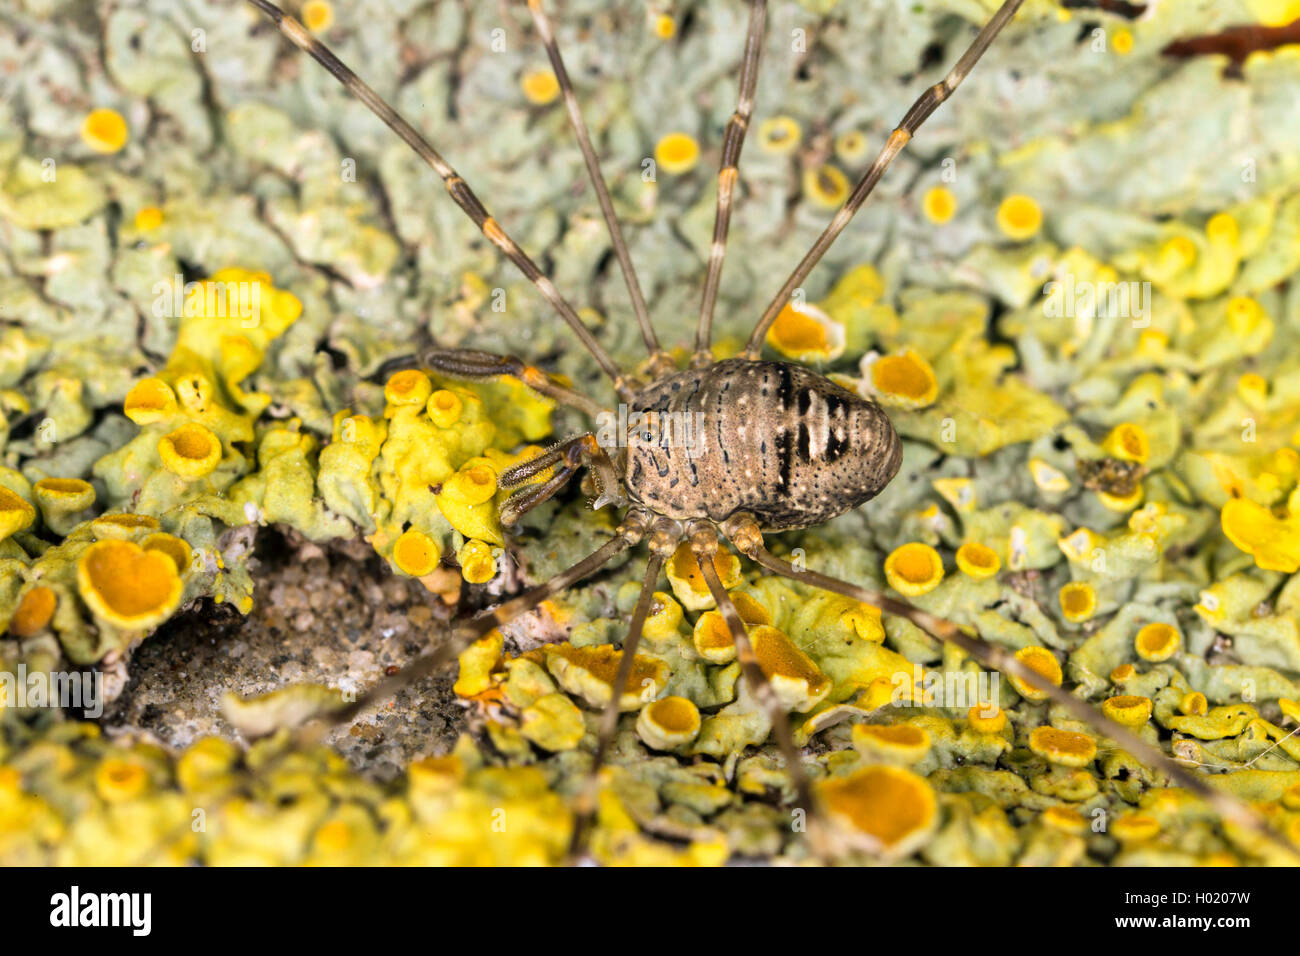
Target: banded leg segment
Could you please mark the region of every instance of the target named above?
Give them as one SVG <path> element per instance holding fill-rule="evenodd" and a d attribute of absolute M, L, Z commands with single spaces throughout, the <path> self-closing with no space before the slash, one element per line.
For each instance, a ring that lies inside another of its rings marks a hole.
<path fill-rule="evenodd" d="M 759 357 L 768 330 L 791 297 L 865 202 L 892 161 L 939 105 L 951 95 L 1021 6 L 1024 0 L 1006 0 L 943 80 L 925 91 L 906 113 L 869 169 L 857 183 L 852 192 L 765 310 L 741 355 L 750 361 Z"/>
<path fill-rule="evenodd" d="M 521 358 L 500 355 L 472 349 L 433 349 L 423 356 L 424 366 L 446 377 L 475 381 L 479 381 L 502 377 L 511 377 L 517 379 L 534 391 L 552 399 L 562 405 L 576 409 L 593 419 L 609 411 L 584 395 L 562 384 L 538 368 L 527 364 Z"/>
<path fill-rule="evenodd" d="M 592 820 L 595 814 L 600 773 L 617 730 L 622 692 L 629 680 L 660 572 L 665 562 L 665 556 L 656 552 L 651 555 L 646 568 L 640 593 L 632 617 L 627 638 L 623 642 L 620 659 L 610 699 L 603 709 L 598 730 L 598 739 L 593 761 L 575 807 L 575 822 L 570 848 L 570 859 L 576 859 L 584 852 Z"/>
<path fill-rule="evenodd" d="M 560 466 L 554 475 L 541 484 L 523 488 L 507 499 L 500 511 L 501 523 L 507 527 L 513 526 L 523 514 L 553 497 L 583 465 L 590 467 L 596 479 L 599 494 L 592 506 L 597 509 L 607 504 L 623 505 L 627 502 L 621 492 L 622 482 L 612 461 L 590 432 L 560 441 L 541 455 L 506 470 L 498 476 L 498 485 L 507 489 L 518 486 L 556 465 Z"/>
<path fill-rule="evenodd" d="M 741 515 L 728 520 L 723 530 L 739 550 L 765 569 L 789 579 L 859 600 L 908 620 L 936 639 L 955 645 L 984 666 L 1020 680 L 1046 693 L 1051 701 L 1114 741 L 1119 747 L 1200 797 L 1223 817 L 1286 850 L 1294 859 L 1300 859 L 1297 849 L 1265 823 L 1245 803 L 1209 784 L 1203 777 L 1183 767 L 1158 748 L 1146 742 L 1080 698 L 1070 693 L 999 647 L 945 619 L 936 616 L 905 601 L 810 570 L 800 570 L 772 554 L 764 545 L 758 524 L 753 518 Z"/>
<path fill-rule="evenodd" d="M 287 39 L 318 62 L 417 153 L 442 179 L 450 196 L 488 239 L 518 268 L 560 315 L 611 380 L 622 398 L 629 398 L 632 391 L 624 375 L 553 283 L 495 220 L 465 181 L 429 142 L 412 126 L 298 21 L 269 0 L 247 0 L 271 19 Z"/>
<path fill-rule="evenodd" d="M 738 179 L 738 163 L 752 114 L 759 62 L 765 31 L 767 0 L 752 0 L 744 57 L 742 64 L 737 107 L 727 124 L 724 135 L 718 179 L 717 205 L 708 266 L 697 327 L 692 367 L 701 368 L 713 363 L 710 350 L 712 324 L 724 261 L 735 190 Z"/>
<path fill-rule="evenodd" d="M 672 359 L 661 347 L 649 316 L 645 299 L 605 180 L 571 81 L 555 39 L 552 24 L 542 5 L 542 0 L 527 0 L 527 4 L 545 47 L 564 99 L 569 118 L 610 236 L 612 247 L 624 277 L 645 345 L 652 359 L 652 374 L 657 375 L 672 368 Z"/>
<path fill-rule="evenodd" d="M 797 803 L 810 818 L 817 811 L 811 784 L 798 749 L 795 744 L 788 714 L 760 665 L 740 615 L 718 576 L 713 560 L 718 548 L 718 537 L 712 526 L 697 524 L 690 530 L 690 544 L 703 576 L 719 610 L 731 631 L 742 673 L 750 691 L 767 712 L 773 725 L 773 732 L 786 764 L 786 768 L 795 786 Z"/>

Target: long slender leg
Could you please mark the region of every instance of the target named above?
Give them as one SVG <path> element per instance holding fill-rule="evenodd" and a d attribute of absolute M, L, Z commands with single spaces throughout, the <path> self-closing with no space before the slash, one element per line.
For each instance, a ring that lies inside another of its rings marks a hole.
<path fill-rule="evenodd" d="M 923 93 L 906 113 L 873 164 L 856 185 L 849 197 L 837 212 L 766 309 L 753 332 L 743 353 L 743 358 L 758 359 L 768 330 L 784 306 L 864 203 L 894 158 L 906 145 L 919 128 L 941 103 L 948 98 L 970 71 L 1022 4 L 1024 0 L 1006 0 L 943 80 Z"/>
<path fill-rule="evenodd" d="M 442 178 L 451 197 L 483 233 L 533 284 L 572 329 L 584 346 L 611 379 L 620 395 L 627 399 L 632 392 L 626 378 L 570 305 L 536 264 L 510 237 L 490 214 L 462 177 L 408 122 L 380 97 L 330 50 L 316 39 L 295 19 L 269 0 L 247 0 L 273 20 L 283 35 L 300 49 L 311 56 L 398 135 Z"/>
<path fill-rule="evenodd" d="M 476 381 L 504 377 L 511 377 L 519 380 L 533 390 L 552 399 L 558 403 L 579 410 L 594 420 L 610 411 L 580 393 L 562 384 L 539 369 L 514 356 L 505 356 L 472 349 L 431 349 L 423 355 L 424 366 L 447 377 Z"/>
<path fill-rule="evenodd" d="M 808 824 L 813 824 L 811 817 L 817 811 L 811 783 L 794 740 L 788 715 L 759 664 L 741 617 L 718 576 L 713 560 L 718 548 L 718 535 L 711 525 L 696 523 L 689 530 L 691 548 L 711 593 L 731 632 L 743 674 L 750 690 L 768 713 L 773 725 L 773 732 L 786 764 L 786 769 L 796 788 L 798 805 L 809 817 Z"/>
<path fill-rule="evenodd" d="M 672 367 L 672 359 L 661 347 L 649 316 L 645 299 L 594 148 L 580 109 L 574 89 L 557 44 L 551 22 L 543 8 L 541 0 L 526 0 L 562 92 L 570 121 L 581 150 L 588 173 L 609 232 L 612 247 L 624 277 L 644 342 L 652 360 L 652 374 L 658 375 Z"/>
<path fill-rule="evenodd" d="M 554 496 L 584 464 L 591 468 L 596 478 L 599 493 L 592 506 L 598 509 L 610 503 L 620 507 L 627 502 L 621 492 L 622 484 L 613 462 L 591 433 L 585 433 L 559 442 L 541 455 L 506 470 L 498 476 L 498 485 L 507 489 L 521 484 L 557 464 L 561 466 L 554 475 L 541 484 L 523 489 L 511 496 L 502 507 L 500 516 L 502 524 L 508 527 L 513 526 L 523 514 Z"/>
<path fill-rule="evenodd" d="M 945 619 L 940 618 L 899 599 L 810 570 L 800 570 L 770 553 L 763 542 L 758 524 L 752 517 L 742 515 L 731 518 L 724 526 L 724 532 L 740 551 L 766 569 L 787 578 L 850 597 L 907 619 L 938 640 L 954 644 L 985 666 L 1016 678 L 1045 692 L 1051 700 L 1079 719 L 1092 725 L 1126 751 L 1200 797 L 1224 817 L 1285 849 L 1294 857 L 1300 858 L 1297 849 L 1265 823 L 1244 802 L 1208 784 L 1203 777 L 1184 768 L 1158 748 L 1151 745 L 1089 704 L 1025 665 L 1003 649 Z"/>
<path fill-rule="evenodd" d="M 728 122 L 724 135 L 718 178 L 717 205 L 707 273 L 704 286 L 691 366 L 698 368 L 711 364 L 711 329 L 725 255 L 735 189 L 738 179 L 738 163 L 752 113 L 767 12 L 767 0 L 752 0 L 744 57 L 742 64 L 737 107 Z"/>
<path fill-rule="evenodd" d="M 631 619 L 628 635 L 622 646 L 622 655 L 613 685 L 613 692 L 602 713 L 598 733 L 598 739 L 592 765 L 579 795 L 575 812 L 575 821 L 570 848 L 570 859 L 577 859 L 584 851 L 592 819 L 596 809 L 596 796 L 599 785 L 599 776 L 617 729 L 622 691 L 628 682 L 660 572 L 666 556 L 653 552 L 646 567 L 640 594 Z"/>

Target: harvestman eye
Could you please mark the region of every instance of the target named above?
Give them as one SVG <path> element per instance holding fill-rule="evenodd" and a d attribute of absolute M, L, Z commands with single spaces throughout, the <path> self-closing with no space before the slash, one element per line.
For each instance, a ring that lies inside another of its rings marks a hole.
<path fill-rule="evenodd" d="M 719 579 L 712 559 L 724 539 L 770 573 L 859 600 L 910 621 L 935 638 L 955 645 L 982 664 L 1034 686 L 1074 716 L 1093 725 L 1120 747 L 1212 805 L 1222 816 L 1295 852 L 1244 803 L 1217 789 L 1154 746 L 977 634 L 887 594 L 789 564 L 768 551 L 763 535 L 819 525 L 877 495 L 898 472 L 902 447 L 883 409 L 806 368 L 759 358 L 767 331 L 927 118 L 952 94 L 1024 2 L 1005 1 L 940 83 L 925 89 L 901 119 L 877 157 L 766 307 L 738 358 L 714 361 L 711 335 L 744 142 L 751 120 L 767 14 L 766 0 L 752 0 L 736 106 L 723 135 L 714 226 L 690 367 L 679 371 L 659 342 L 587 128 L 541 0 L 526 1 L 552 65 L 624 278 L 647 352 L 646 381 L 619 368 L 566 299 L 436 149 L 295 19 L 267 0 L 248 0 L 272 19 L 287 39 L 316 60 L 392 129 L 440 176 L 449 195 L 483 233 L 536 287 L 610 380 L 615 393 L 635 412 L 700 417 L 703 427 L 691 455 L 670 442 L 631 443 L 612 457 L 590 431 L 562 440 L 538 458 L 502 473 L 499 484 L 509 489 L 554 466 L 550 480 L 521 489 L 508 499 L 501 516 L 507 525 L 556 494 L 583 468 L 594 472 L 603 502 L 627 508 L 611 540 L 557 576 L 489 610 L 455 621 L 444 642 L 349 705 L 325 717 L 314 732 L 349 721 L 402 687 L 451 663 L 466 647 L 493 629 L 590 576 L 622 552 L 646 544 L 649 557 L 586 785 L 579 798 L 572 853 L 582 853 L 593 810 L 598 775 L 614 736 L 620 706 L 661 569 L 680 543 L 688 542 L 735 643 L 744 681 L 768 713 L 795 792 L 795 806 L 818 822 L 816 797 L 784 709 L 759 664 L 738 610 Z M 425 363 L 438 374 L 477 381 L 509 376 L 591 418 L 609 410 L 515 357 L 457 349 L 430 354 Z"/>

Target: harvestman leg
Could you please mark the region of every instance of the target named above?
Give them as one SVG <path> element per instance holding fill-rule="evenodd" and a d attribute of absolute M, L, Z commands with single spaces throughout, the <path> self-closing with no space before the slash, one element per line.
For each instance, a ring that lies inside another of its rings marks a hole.
<path fill-rule="evenodd" d="M 816 808 L 811 782 L 803 765 L 799 750 L 794 741 L 788 714 L 761 668 L 740 615 L 718 576 L 713 559 L 719 547 L 718 534 L 711 524 L 696 522 L 688 531 L 691 548 L 715 602 L 731 632 L 744 678 L 751 692 L 768 713 L 773 726 L 773 732 L 786 764 L 786 768 L 795 786 L 798 804 L 809 817 L 810 825 Z"/>
<path fill-rule="evenodd" d="M 620 660 L 610 697 L 603 710 L 598 728 L 598 739 L 592 765 L 576 803 L 574 827 L 569 852 L 570 859 L 578 859 L 584 852 L 596 806 L 601 771 L 617 730 L 622 693 L 628 682 L 649 612 L 658 578 L 666 559 L 665 555 L 652 545 L 652 553 L 646 568 L 640 593 L 631 620 L 628 634 L 622 645 Z"/>
<path fill-rule="evenodd" d="M 945 619 L 933 615 L 904 601 L 810 570 L 800 570 L 769 552 L 763 542 L 759 525 L 752 517 L 741 515 L 728 520 L 723 531 L 739 550 L 762 567 L 784 577 L 861 601 L 907 619 L 937 640 L 954 644 L 984 666 L 1017 678 L 1045 692 L 1053 702 L 1094 727 L 1142 762 L 1158 769 L 1171 779 L 1200 797 L 1223 817 L 1287 850 L 1293 857 L 1297 856 L 1297 848 L 1266 824 L 1242 801 L 1210 785 L 1200 776 L 1184 768 L 1158 748 L 1137 737 L 1133 732 L 1105 716 L 1100 711 L 1025 665 L 1003 649 Z"/>
<path fill-rule="evenodd" d="M 768 306 L 756 326 L 741 357 L 752 360 L 759 357 L 768 330 L 796 289 L 800 287 L 815 266 L 865 202 L 896 155 L 903 149 L 923 123 L 958 86 L 1021 6 L 1024 0 L 1006 0 L 943 80 L 923 93 L 906 113 L 873 164 L 857 183 L 852 192 Z"/>
<path fill-rule="evenodd" d="M 672 358 L 662 349 L 649 317 L 645 299 L 620 225 L 571 81 L 555 39 L 552 24 L 543 8 L 541 0 L 528 0 L 527 4 L 537 27 L 561 90 L 567 111 L 610 236 L 612 247 L 624 277 L 645 345 L 651 357 L 651 375 L 656 377 L 673 367 Z"/>
<path fill-rule="evenodd" d="M 451 197 L 481 231 L 525 276 L 562 317 L 613 383 L 621 397 L 630 399 L 632 390 L 626 378 L 565 298 L 558 291 L 553 283 L 493 218 L 465 181 L 426 139 L 349 68 L 327 47 L 312 36 L 302 24 L 269 0 L 247 0 L 271 19 L 287 39 L 319 63 L 402 139 L 442 178 Z"/>
<path fill-rule="evenodd" d="M 583 433 L 560 442 L 539 456 L 503 471 L 498 477 L 499 486 L 507 489 L 518 486 L 555 465 L 561 465 L 554 475 L 541 484 L 520 490 L 507 499 L 500 511 L 500 520 L 507 528 L 515 525 L 523 514 L 550 499 L 586 464 L 597 480 L 598 496 L 592 507 L 599 509 L 607 504 L 626 505 L 626 499 L 621 492 L 622 482 L 613 462 L 591 433 Z"/>
<path fill-rule="evenodd" d="M 539 369 L 514 356 L 504 356 L 472 349 L 432 349 L 422 357 L 426 367 L 446 377 L 474 381 L 481 381 L 504 377 L 516 378 L 532 390 L 550 398 L 562 405 L 576 409 L 594 420 L 609 410 L 582 394 L 566 386 Z"/>
<path fill-rule="evenodd" d="M 706 367 L 712 363 L 711 344 L 711 329 L 725 255 L 735 189 L 738 179 L 738 162 L 751 118 L 766 20 L 767 0 L 751 0 L 751 9 L 739 88 L 738 105 L 726 126 L 721 154 L 715 222 L 697 329 L 692 367 Z"/>

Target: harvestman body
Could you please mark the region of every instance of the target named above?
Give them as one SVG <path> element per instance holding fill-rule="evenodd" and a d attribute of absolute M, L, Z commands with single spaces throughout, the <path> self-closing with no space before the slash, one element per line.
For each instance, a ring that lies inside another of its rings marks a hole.
<path fill-rule="evenodd" d="M 733 636 L 745 682 L 768 712 L 801 808 L 815 810 L 816 798 L 784 710 L 757 661 L 740 617 L 712 562 L 723 537 L 767 571 L 859 600 L 909 620 L 938 640 L 953 643 L 976 660 L 1044 691 L 1054 703 L 1099 729 L 1116 744 L 1213 805 L 1223 816 L 1295 853 L 1247 807 L 1089 705 L 974 633 L 889 595 L 789 564 L 767 551 L 762 534 L 816 526 L 874 497 L 900 468 L 901 444 L 883 409 L 801 366 L 758 359 L 766 333 L 781 310 L 866 200 L 892 160 L 939 105 L 949 97 L 1024 1 L 1005 1 L 942 82 L 926 90 L 902 118 L 878 157 L 767 307 L 738 358 L 715 362 L 710 351 L 711 332 L 743 142 L 750 120 L 766 17 L 766 0 L 752 0 L 738 104 L 726 128 L 721 152 L 717 210 L 691 368 L 678 370 L 657 339 L 595 151 L 541 0 L 526 0 L 555 72 L 649 355 L 643 382 L 622 372 L 541 269 L 518 247 L 456 171 L 423 137 L 298 22 L 268 0 L 248 0 L 269 16 L 292 43 L 313 57 L 403 139 L 443 180 L 450 196 L 555 309 L 600 366 L 631 411 L 697 417 L 703 425 L 694 448 L 632 442 L 612 460 L 590 432 L 562 441 L 540 456 L 501 473 L 498 484 L 509 489 L 553 469 L 546 481 L 519 489 L 502 508 L 502 523 L 509 527 L 526 511 L 553 496 L 583 467 L 591 468 L 601 492 L 595 504 L 628 506 L 613 538 L 573 567 L 497 607 L 456 622 L 443 644 L 324 720 L 331 726 L 351 720 L 401 687 L 449 663 L 476 638 L 597 571 L 617 554 L 645 542 L 651 553 L 613 687 L 625 687 L 663 564 L 683 540 L 689 541 L 707 585 Z M 470 379 L 510 376 L 594 419 L 608 410 L 516 358 L 468 350 L 434 351 L 424 361 L 433 372 Z M 598 775 L 616 729 L 620 694 L 613 693 L 604 713 L 590 777 L 578 805 L 573 849 L 583 847 Z"/>
<path fill-rule="evenodd" d="M 674 420 L 699 421 L 703 425 L 687 447 L 669 441 L 658 445 L 635 444 L 629 450 L 625 482 L 630 499 L 655 513 L 676 520 L 709 519 L 717 523 L 747 511 L 767 530 L 794 530 L 820 524 L 876 496 L 898 472 L 903 448 L 885 412 L 875 404 L 800 366 L 787 363 L 731 359 L 705 367 L 671 374 L 636 394 L 634 409 Z"/>

